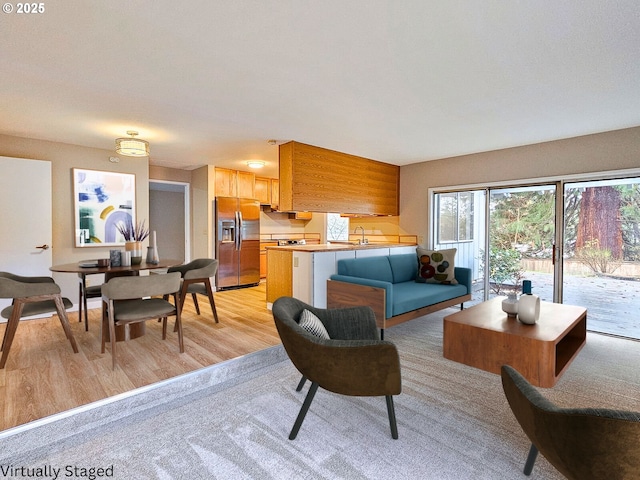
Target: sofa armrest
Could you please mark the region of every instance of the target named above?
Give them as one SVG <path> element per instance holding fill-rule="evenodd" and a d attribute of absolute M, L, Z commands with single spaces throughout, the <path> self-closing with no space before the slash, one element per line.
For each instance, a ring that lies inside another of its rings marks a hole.
<path fill-rule="evenodd" d="M 351 283 L 368 287 L 372 287 L 384 290 L 385 302 L 385 306 L 382 312 L 385 318 L 388 318 L 392 316 L 392 310 L 394 286 L 391 282 L 366 278 L 335 274 L 329 278 L 332 280 L 343 282 Z M 378 312 L 376 312 L 376 316 L 378 317 Z M 364 303 L 366 306 L 368 303 Z"/>
<path fill-rule="evenodd" d="M 387 316 L 387 310 L 391 311 L 391 302 L 387 302 L 387 290 L 384 288 L 332 279 L 327 280 L 327 308 L 331 309 L 358 306 L 369 306 L 373 310 L 378 328 L 384 328 L 384 323 Z M 392 290 L 392 284 L 387 285 Z"/>
<path fill-rule="evenodd" d="M 389 296 L 393 293 L 393 284 L 389 282 L 359 277 L 336 274 L 330 276 L 330 280 L 335 280 L 345 282 L 353 283 L 361 285 L 376 287 L 385 289 L 385 290 Z"/>
<path fill-rule="evenodd" d="M 455 277 L 459 284 L 467 286 L 467 293 L 470 294 L 472 293 L 472 272 L 470 268 L 462 267 L 455 267 L 454 273 Z"/>

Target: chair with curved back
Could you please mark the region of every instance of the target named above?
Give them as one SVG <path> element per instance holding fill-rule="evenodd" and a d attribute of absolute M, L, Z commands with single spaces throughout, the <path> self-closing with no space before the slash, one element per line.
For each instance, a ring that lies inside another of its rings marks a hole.
<path fill-rule="evenodd" d="M 197 294 L 207 296 L 213 313 L 215 323 L 219 323 L 218 315 L 216 308 L 210 279 L 216 275 L 219 263 L 217 259 L 201 258 L 192 261 L 186 264 L 170 267 L 167 273 L 180 272 L 182 279 L 179 301 L 182 310 L 187 294 L 191 294 L 197 314 L 200 315 L 200 311 L 197 298 Z"/>
<path fill-rule="evenodd" d="M 111 347 L 112 361 L 112 368 L 116 369 L 116 338 L 115 327 L 154 319 L 162 319 L 163 325 L 162 339 L 166 340 L 167 322 L 167 316 L 176 316 L 176 329 L 178 333 L 179 350 L 182 354 L 184 350 L 182 331 L 180 302 L 177 297 L 180 289 L 180 273 L 172 273 L 144 276 L 117 277 L 102 285 L 102 295 L 103 309 L 102 313 L 103 323 L 101 353 L 105 353 L 105 333 L 108 332 Z M 164 299 L 165 295 L 174 295 L 174 305 Z"/>
<path fill-rule="evenodd" d="M 66 337 L 70 342 L 74 353 L 78 353 L 78 348 L 70 327 L 65 309 L 72 307 L 72 302 L 68 299 L 62 297 L 60 288 L 51 277 L 27 277 L 16 275 L 6 272 L 0 272 L 0 298 L 13 298 L 12 305 L 2 309 L 1 316 L 8 319 L 2 343 L 2 355 L 0 359 L 0 369 L 4 368 L 20 319 L 29 316 L 56 312 L 64 330 Z"/>
<path fill-rule="evenodd" d="M 303 376 L 297 390 L 301 389 L 306 378 L 312 382 L 289 437 L 290 441 L 295 439 L 313 399 L 318 387 L 339 394 L 353 396 L 385 396 L 392 438 L 398 438 L 393 396 L 401 393 L 401 375 L 398 351 L 393 343 L 380 340 L 373 310 L 368 307 L 354 307 L 335 309 L 322 309 L 313 307 L 292 297 L 280 297 L 273 303 L 272 312 L 276 326 L 284 347 L 290 359 Z M 302 317 L 312 317 L 313 331 L 325 330 L 323 337 L 302 327 L 300 323 Z M 323 324 L 318 327 L 314 316 Z"/>
<path fill-rule="evenodd" d="M 510 366 L 504 365 L 501 370 L 503 388 L 509 404 L 517 420 L 532 443 L 524 469 L 524 475 L 530 475 L 539 451 L 560 473 L 570 479 L 610 480 L 640 478 L 640 413 L 627 411 L 589 408 L 560 408 L 548 400 L 519 373 Z"/>
<path fill-rule="evenodd" d="M 102 284 L 89 286 L 86 285 L 86 274 L 82 273 L 78 274 L 79 282 L 79 291 L 78 314 L 79 322 L 82 322 L 83 318 L 83 308 L 84 312 L 85 331 L 88 331 L 88 320 L 87 299 L 92 298 L 101 298 L 101 290 Z M 138 275 L 138 271 L 116 271 L 112 272 L 108 272 L 104 274 L 104 283 L 107 283 L 112 278 L 120 276 L 133 276 Z"/>

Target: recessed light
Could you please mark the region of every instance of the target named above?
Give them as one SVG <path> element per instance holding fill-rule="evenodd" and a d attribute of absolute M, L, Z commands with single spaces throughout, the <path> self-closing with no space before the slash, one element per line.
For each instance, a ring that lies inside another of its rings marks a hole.
<path fill-rule="evenodd" d="M 248 166 L 251 168 L 262 168 L 266 165 L 264 161 L 252 160 L 246 162 L 247 166 Z"/>

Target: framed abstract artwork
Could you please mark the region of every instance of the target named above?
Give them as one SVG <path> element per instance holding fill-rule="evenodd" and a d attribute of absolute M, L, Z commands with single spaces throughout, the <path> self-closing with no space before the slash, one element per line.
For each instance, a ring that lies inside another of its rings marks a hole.
<path fill-rule="evenodd" d="M 73 174 L 75 225 L 75 247 L 123 245 L 125 241 L 117 227 L 119 223 L 127 224 L 131 223 L 135 224 L 135 174 L 79 169 L 74 167 Z"/>

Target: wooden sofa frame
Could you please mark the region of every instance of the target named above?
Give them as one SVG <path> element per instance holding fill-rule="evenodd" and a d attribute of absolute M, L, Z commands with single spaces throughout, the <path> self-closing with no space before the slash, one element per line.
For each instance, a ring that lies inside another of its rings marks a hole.
<path fill-rule="evenodd" d="M 459 304 L 463 310 L 463 302 L 472 300 L 472 294 L 468 294 L 430 305 L 388 318 L 385 317 L 386 307 L 385 289 L 381 288 L 334 280 L 327 280 L 327 308 L 340 308 L 354 306 L 368 306 L 372 308 L 375 314 L 377 327 L 381 329 L 382 336 L 385 330 L 383 329 Z"/>

